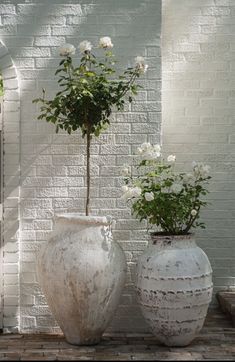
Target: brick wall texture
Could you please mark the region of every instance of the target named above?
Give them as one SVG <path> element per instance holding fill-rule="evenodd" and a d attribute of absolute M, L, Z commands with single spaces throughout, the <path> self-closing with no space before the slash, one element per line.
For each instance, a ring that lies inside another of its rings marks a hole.
<path fill-rule="evenodd" d="M 47 89 L 49 96 L 54 94 L 57 86 L 54 76 L 55 68 L 60 60 L 58 53 L 58 47 L 67 41 L 77 46 L 81 40 L 88 40 L 97 45 L 100 36 L 110 36 L 114 44 L 114 52 L 120 61 L 120 67 L 133 64 L 135 56 L 140 55 L 144 56 L 150 69 L 140 82 L 144 87 L 136 100 L 123 113 L 113 114 L 110 129 L 92 144 L 92 195 L 91 208 L 93 214 L 112 215 L 116 220 L 114 235 L 125 251 L 128 264 L 127 280 L 119 308 L 110 329 L 121 331 L 142 331 L 146 328 L 136 304 L 133 288 L 133 274 L 136 258 L 146 245 L 146 235 L 145 226 L 132 218 L 130 211 L 120 197 L 120 171 L 124 163 L 130 163 L 138 145 L 145 141 L 158 142 L 160 138 L 160 123 L 161 105 L 160 101 L 161 79 L 160 39 L 161 25 L 161 0 L 117 0 L 26 1 L 2 0 L 0 6 L 0 68 L 3 74 L 5 90 L 4 106 L 4 192 L 3 273 L 3 323 L 4 331 L 39 332 L 50 332 L 58 329 L 37 282 L 35 267 L 35 262 L 39 248 L 46 240 L 53 227 L 53 215 L 59 212 L 83 212 L 85 197 L 84 173 L 85 169 L 85 146 L 79 132 L 70 136 L 62 132 L 56 135 L 54 127 L 36 119 L 38 112 L 37 106 L 32 104 L 32 99 L 39 96 L 43 86 Z"/>
<path fill-rule="evenodd" d="M 38 96 L 44 86 L 52 96 L 57 86 L 53 74 L 59 61 L 58 47 L 67 41 L 77 46 L 84 38 L 95 44 L 101 36 L 111 36 L 114 44 L 114 52 L 121 61 L 119 67 L 132 64 L 136 55 L 145 56 L 150 69 L 140 82 L 144 87 L 134 103 L 122 113 L 113 114 L 111 128 L 92 145 L 92 214 L 112 215 L 117 221 L 113 236 L 124 248 L 128 264 L 127 280 L 120 304 L 110 329 L 118 331 L 147 331 L 136 302 L 133 287 L 134 270 L 136 259 L 146 245 L 146 227 L 131 217 L 130 211 L 120 199 L 120 171 L 124 163 L 130 163 L 138 145 L 145 141 L 162 142 L 166 153 L 176 153 L 180 169 L 189 169 L 193 160 L 206 162 L 211 166 L 213 179 L 210 185 L 210 204 L 202 214 L 208 229 L 196 233 L 199 245 L 207 252 L 213 268 L 215 291 L 234 287 L 235 275 L 234 221 L 235 211 L 234 161 L 235 145 L 234 117 L 235 55 L 235 4 L 233 0 L 164 0 L 162 16 L 162 41 L 160 45 L 161 23 L 161 0 L 128 0 L 26 1 L 2 0 L 0 6 L 0 68 L 3 74 L 5 91 L 3 128 L 4 138 L 4 216 L 3 245 L 0 256 L 3 279 L 3 331 L 42 332 L 54 331 L 58 329 L 37 282 L 35 264 L 38 249 L 46 240 L 53 227 L 53 217 L 56 212 L 83 211 L 85 193 L 84 172 L 85 162 L 84 157 L 85 147 L 79 133 L 69 136 L 63 133 L 56 135 L 52 126 L 36 120 L 38 110 L 31 100 Z M 161 125 L 161 66 L 160 47 L 162 43 L 162 130 Z"/>
<path fill-rule="evenodd" d="M 214 284 L 214 291 L 235 287 L 235 221 L 235 185 L 234 181 L 235 173 L 235 53 L 235 2 L 231 0 L 163 0 L 162 30 L 162 141 L 166 152 L 175 153 L 182 169 L 190 169 L 192 160 L 205 162 L 211 166 L 212 177 L 208 199 L 211 203 L 202 214 L 207 226 L 206 230 L 196 232 L 199 245 L 205 250 L 212 264 Z"/>

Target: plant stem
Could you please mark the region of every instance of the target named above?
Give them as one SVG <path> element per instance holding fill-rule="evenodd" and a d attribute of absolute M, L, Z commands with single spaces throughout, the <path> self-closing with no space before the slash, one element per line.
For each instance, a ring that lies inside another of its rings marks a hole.
<path fill-rule="evenodd" d="M 86 206 L 86 216 L 90 215 L 89 214 L 89 210 L 90 196 L 90 150 L 91 138 L 91 134 L 89 126 L 87 128 L 87 153 L 87 157 L 86 161 L 87 165 L 87 181 L 86 179 L 87 187 Z"/>

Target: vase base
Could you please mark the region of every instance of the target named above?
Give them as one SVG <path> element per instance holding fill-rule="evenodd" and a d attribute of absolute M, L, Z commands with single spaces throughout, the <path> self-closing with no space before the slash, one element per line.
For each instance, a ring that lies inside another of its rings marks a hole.
<path fill-rule="evenodd" d="M 101 341 L 101 337 L 93 338 L 81 339 L 77 337 L 73 338 L 68 338 L 70 337 L 65 336 L 65 338 L 68 343 L 73 345 L 84 346 L 96 345 L 100 343 Z"/>
<path fill-rule="evenodd" d="M 168 347 L 182 347 L 182 348 L 187 346 L 193 341 L 196 336 L 196 333 L 195 335 L 187 336 L 181 335 L 183 336 L 169 337 L 162 337 L 156 336 L 157 340 L 164 345 Z"/>

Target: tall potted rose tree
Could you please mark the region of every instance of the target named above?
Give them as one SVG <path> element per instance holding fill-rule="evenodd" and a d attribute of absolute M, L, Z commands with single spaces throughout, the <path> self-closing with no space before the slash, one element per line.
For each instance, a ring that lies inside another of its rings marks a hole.
<path fill-rule="evenodd" d="M 204 197 L 207 193 L 207 186 L 210 178 L 209 171 L 209 166 L 199 163 L 193 162 L 191 172 L 176 172 L 175 167 L 175 155 L 169 155 L 165 161 L 162 157 L 160 145 L 152 145 L 148 143 L 144 143 L 137 149 L 141 158 L 137 165 L 138 172 L 136 176 L 132 176 L 126 167 L 125 185 L 123 187 L 123 199 L 130 201 L 134 215 L 141 220 L 146 220 L 153 229 L 149 245 L 139 258 L 137 264 L 136 290 L 140 307 L 147 322 L 158 339 L 165 344 L 171 346 L 184 346 L 190 343 L 202 327 L 212 295 L 212 270 L 207 256 L 196 244 L 192 229 L 198 227 L 205 228 L 204 223 L 199 219 L 201 208 L 205 207 L 207 203 Z"/>
<path fill-rule="evenodd" d="M 91 216 L 89 212 L 90 192 L 90 148 L 93 137 L 98 137 L 110 124 L 109 118 L 114 108 L 118 111 L 123 110 L 125 102 L 132 102 L 132 98 L 137 94 L 139 86 L 136 82 L 140 75 L 146 71 L 147 67 L 142 57 L 137 57 L 135 66 L 127 69 L 120 75 L 116 74 L 115 66 L 116 62 L 111 49 L 113 45 L 110 37 L 102 37 L 99 42 L 99 46 L 104 52 L 102 57 L 95 56 L 90 42 L 84 41 L 80 43 L 79 48 L 81 55 L 80 63 L 75 67 L 72 57 L 76 50 L 72 44 L 66 44 L 60 50 L 60 55 L 63 57 L 56 72 L 60 89 L 52 100 L 46 100 L 44 89 L 42 97 L 33 101 L 39 103 L 41 112 L 38 118 L 54 124 L 57 132 L 61 129 L 70 134 L 79 129 L 86 141 L 86 181 L 87 189 L 85 215 L 74 213 L 59 214 L 55 218 L 54 231 L 48 243 L 43 246 L 38 257 L 37 269 L 39 281 L 52 312 L 63 331 L 68 342 L 79 345 L 98 343 L 117 306 L 125 280 L 126 263 L 124 253 L 118 244 L 112 240 L 111 221 L 109 217 Z"/>

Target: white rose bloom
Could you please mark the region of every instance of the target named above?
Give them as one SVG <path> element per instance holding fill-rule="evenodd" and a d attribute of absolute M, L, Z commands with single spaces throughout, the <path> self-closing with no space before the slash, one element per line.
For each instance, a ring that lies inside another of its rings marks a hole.
<path fill-rule="evenodd" d="M 112 42 L 110 37 L 107 36 L 105 37 L 100 38 L 99 43 L 99 47 L 102 48 L 112 48 L 113 46 Z"/>
<path fill-rule="evenodd" d="M 193 180 L 194 179 L 194 175 L 191 173 L 186 173 L 183 177 L 185 182 L 189 182 Z"/>
<path fill-rule="evenodd" d="M 127 185 L 123 185 L 121 189 L 123 190 L 121 191 L 125 193 L 128 192 L 129 188 Z"/>
<path fill-rule="evenodd" d="M 142 56 L 138 56 L 135 58 L 135 62 L 137 70 L 139 70 L 140 73 L 145 73 L 147 71 L 148 67 L 148 66 L 149 65 L 145 64 L 145 60 Z"/>
<path fill-rule="evenodd" d="M 198 165 L 196 161 L 194 161 L 193 160 L 192 165 L 193 168 L 197 166 Z"/>
<path fill-rule="evenodd" d="M 201 165 L 200 170 L 200 174 L 201 172 L 202 177 L 207 177 L 210 171 L 210 166 L 206 165 Z"/>
<path fill-rule="evenodd" d="M 145 160 L 153 160 L 159 157 L 160 157 L 160 145 L 157 144 L 153 146 L 148 142 L 144 142 L 141 146 L 137 148 L 137 153 L 143 156 Z"/>
<path fill-rule="evenodd" d="M 193 209 L 192 211 L 191 209 L 191 214 L 192 216 L 196 216 L 197 214 L 197 210 Z"/>
<path fill-rule="evenodd" d="M 176 158 L 176 156 L 174 155 L 170 155 L 167 157 L 167 161 L 170 162 L 175 162 Z"/>
<path fill-rule="evenodd" d="M 142 191 L 140 187 L 135 187 L 131 189 L 130 190 L 131 196 L 134 197 L 139 197 L 140 196 Z"/>
<path fill-rule="evenodd" d="M 144 154 L 144 159 L 147 160 L 153 160 L 160 157 L 160 153 L 158 152 L 156 152 L 151 150 L 145 153 Z"/>
<path fill-rule="evenodd" d="M 85 40 L 86 41 L 82 41 L 79 45 L 79 49 L 81 53 L 90 52 L 92 48 L 92 44 L 89 41 Z"/>
<path fill-rule="evenodd" d="M 153 148 L 155 152 L 159 152 L 159 154 L 161 150 L 161 146 L 159 144 L 155 144 L 153 147 Z"/>
<path fill-rule="evenodd" d="M 131 193 L 129 189 L 128 191 L 124 193 L 121 197 L 121 199 L 125 200 L 126 201 L 131 198 Z"/>
<path fill-rule="evenodd" d="M 138 147 L 137 150 L 137 154 L 139 154 L 139 155 L 143 153 L 143 149 L 140 147 Z"/>
<path fill-rule="evenodd" d="M 121 175 L 125 177 L 125 176 L 129 176 L 131 172 L 130 167 L 131 166 L 124 166 L 124 167 L 121 171 Z"/>
<path fill-rule="evenodd" d="M 154 196 L 153 192 L 145 192 L 144 196 L 146 201 L 150 201 L 154 200 Z"/>
<path fill-rule="evenodd" d="M 172 183 L 171 190 L 173 193 L 180 193 L 182 191 L 183 187 L 182 185 L 178 183 L 174 183 L 173 185 Z"/>
<path fill-rule="evenodd" d="M 161 193 L 166 194 L 170 193 L 170 189 L 166 187 L 165 187 L 161 189 Z"/>
<path fill-rule="evenodd" d="M 71 44 L 67 44 L 69 43 L 65 44 L 61 47 L 60 46 L 59 52 L 60 56 L 67 56 L 75 54 L 76 48 Z"/>
<path fill-rule="evenodd" d="M 210 166 L 202 164 L 202 163 L 198 164 L 195 164 L 194 168 L 193 169 L 194 174 L 196 177 L 200 177 L 204 178 L 208 176 L 210 170 Z"/>
<path fill-rule="evenodd" d="M 151 149 L 152 149 L 152 147 L 151 143 L 147 142 L 145 142 L 141 144 L 140 148 L 141 148 L 143 152 L 145 152 Z"/>
<path fill-rule="evenodd" d="M 139 187 L 135 187 L 131 188 L 127 188 L 129 189 L 123 194 L 121 198 L 125 200 L 127 200 L 133 198 L 138 198 L 141 194 L 141 188 Z"/>
<path fill-rule="evenodd" d="M 135 59 L 135 61 L 136 65 L 144 63 L 145 61 L 144 57 L 140 56 L 137 56 Z"/>

